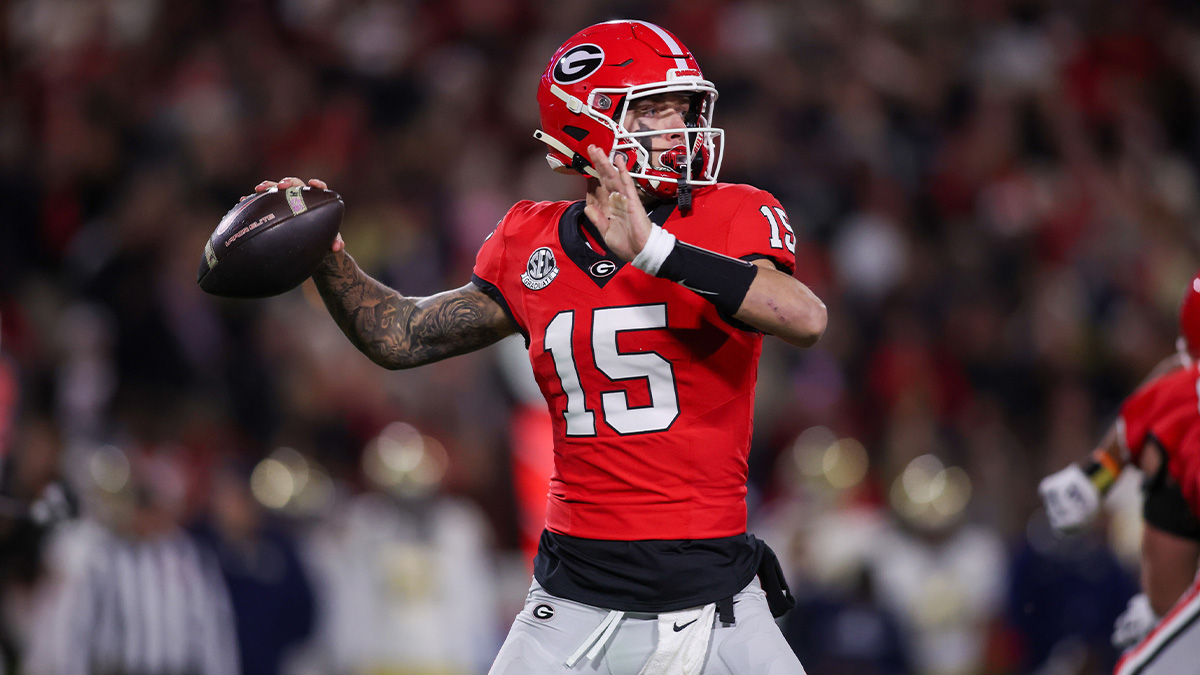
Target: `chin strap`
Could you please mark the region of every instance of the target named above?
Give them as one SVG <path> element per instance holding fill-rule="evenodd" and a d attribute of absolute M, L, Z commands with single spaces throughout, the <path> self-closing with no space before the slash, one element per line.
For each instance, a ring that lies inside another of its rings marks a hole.
<path fill-rule="evenodd" d="M 687 215 L 692 209 L 692 197 L 691 186 L 685 178 L 681 177 L 678 182 L 677 193 L 677 202 L 679 210 L 682 215 Z"/>
<path fill-rule="evenodd" d="M 568 167 L 590 176 L 598 178 L 598 174 L 595 170 L 585 158 L 569 149 L 562 143 L 550 135 L 539 129 L 534 132 L 533 137 L 546 144 L 553 150 L 570 159 L 571 163 Z M 550 160 L 553 167 L 555 160 Z"/>

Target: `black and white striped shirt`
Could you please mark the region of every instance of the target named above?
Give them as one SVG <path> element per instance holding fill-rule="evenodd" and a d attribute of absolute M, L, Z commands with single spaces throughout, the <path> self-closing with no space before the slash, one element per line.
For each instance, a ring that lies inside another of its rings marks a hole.
<path fill-rule="evenodd" d="M 121 536 L 93 523 L 84 522 L 62 533 L 62 581 L 54 593 L 41 631 L 33 637 L 29 672 L 75 675 L 119 673 L 133 675 L 238 675 L 238 657 L 233 620 L 227 591 L 215 560 L 180 529 L 152 538 L 140 539 Z"/>

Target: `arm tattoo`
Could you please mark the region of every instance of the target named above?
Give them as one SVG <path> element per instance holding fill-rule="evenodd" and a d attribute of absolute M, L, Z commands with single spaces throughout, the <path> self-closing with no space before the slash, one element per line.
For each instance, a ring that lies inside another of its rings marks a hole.
<path fill-rule="evenodd" d="M 494 343 L 515 332 L 517 328 L 498 303 L 473 284 L 425 298 L 408 298 L 373 279 L 361 270 L 348 254 L 328 254 L 313 278 L 327 309 L 343 332 L 357 348 L 378 364 L 391 369 L 410 368 L 479 349 Z"/>

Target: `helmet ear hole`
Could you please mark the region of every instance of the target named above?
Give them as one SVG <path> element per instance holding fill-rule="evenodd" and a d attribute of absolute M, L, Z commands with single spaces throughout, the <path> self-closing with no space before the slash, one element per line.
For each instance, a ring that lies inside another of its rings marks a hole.
<path fill-rule="evenodd" d="M 577 141 L 582 141 L 589 135 L 589 131 L 580 127 L 569 125 L 564 125 L 562 131 Z"/>

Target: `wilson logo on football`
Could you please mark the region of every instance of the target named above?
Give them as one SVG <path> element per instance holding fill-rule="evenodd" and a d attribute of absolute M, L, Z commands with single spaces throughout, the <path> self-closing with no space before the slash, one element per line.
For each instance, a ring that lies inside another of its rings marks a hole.
<path fill-rule="evenodd" d="M 522 275 L 521 279 L 525 286 L 532 290 L 540 290 L 545 287 L 555 279 L 559 272 L 553 252 L 549 247 L 540 247 L 532 253 L 527 263 L 527 272 Z"/>
<path fill-rule="evenodd" d="M 274 213 L 268 213 L 263 217 L 248 225 L 228 238 L 225 243 L 225 247 L 230 247 L 240 238 L 249 232 L 252 231 L 265 223 L 275 219 Z"/>
<path fill-rule="evenodd" d="M 212 236 L 215 237 L 224 234 L 235 221 L 240 213 L 255 202 L 266 195 L 268 193 L 259 193 L 254 195 L 248 196 L 242 200 L 225 214 L 214 232 Z"/>
<path fill-rule="evenodd" d="M 593 73 L 603 64 L 604 52 L 597 44 L 581 44 L 567 51 L 558 61 L 553 70 L 553 79 L 560 84 L 569 84 L 581 81 Z"/>

